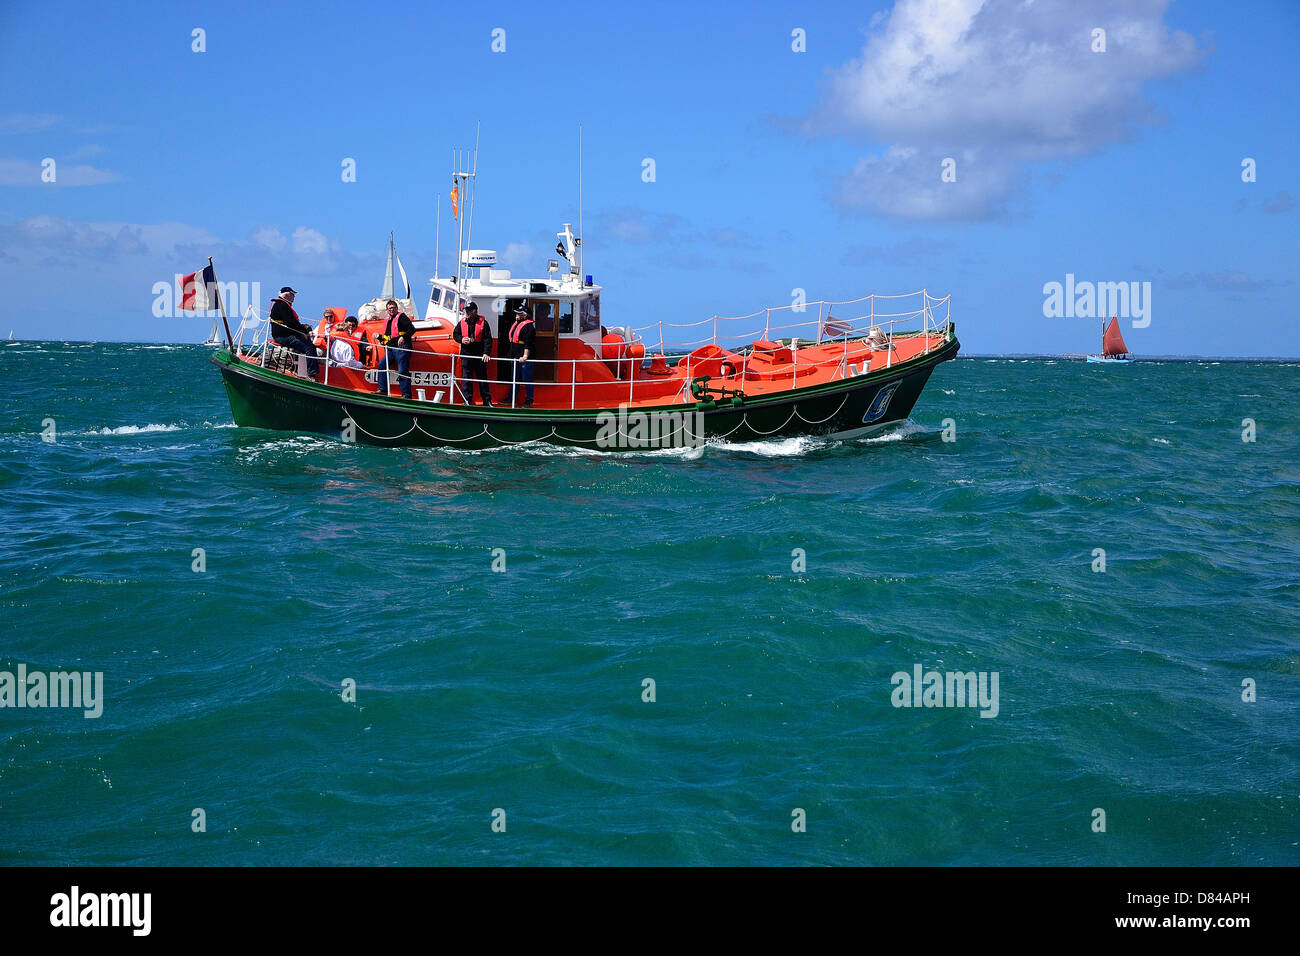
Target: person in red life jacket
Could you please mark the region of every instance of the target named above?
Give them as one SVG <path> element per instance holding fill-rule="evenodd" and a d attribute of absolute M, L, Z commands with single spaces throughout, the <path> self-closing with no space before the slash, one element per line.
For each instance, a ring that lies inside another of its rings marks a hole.
<path fill-rule="evenodd" d="M 492 407 L 489 385 L 487 363 L 491 358 L 492 335 L 486 320 L 478 314 L 478 307 L 471 302 L 466 308 L 461 320 L 453 329 L 453 338 L 460 346 L 460 375 L 456 382 L 466 405 L 473 405 L 474 382 L 478 383 L 482 406 Z"/>
<path fill-rule="evenodd" d="M 513 371 L 510 401 L 511 406 L 515 406 L 518 387 L 522 382 L 525 386 L 525 397 L 524 408 L 533 406 L 534 393 L 532 356 L 535 334 L 534 323 L 525 306 L 521 305 L 515 311 L 515 318 L 509 330 L 510 357 L 517 360 Z"/>
<path fill-rule="evenodd" d="M 415 329 L 411 319 L 399 311 L 395 300 L 390 299 L 387 303 L 387 315 L 383 332 L 379 337 L 380 344 L 385 345 L 385 355 L 378 365 L 378 392 L 388 395 L 388 371 L 395 368 L 397 372 L 401 396 L 410 400 L 412 390 L 409 369 Z"/>
<path fill-rule="evenodd" d="M 281 288 L 279 296 L 272 300 L 269 316 L 269 330 L 272 341 L 283 347 L 307 356 L 307 376 L 315 378 L 319 363 L 317 357 L 318 351 L 311 341 L 311 329 L 300 322 L 292 304 L 296 296 L 296 291 L 287 286 Z"/>
<path fill-rule="evenodd" d="M 333 333 L 329 353 L 330 358 L 336 365 L 356 369 L 364 368 L 361 358 L 361 341 L 357 333 L 358 319 L 354 316 L 348 316 L 341 327 L 336 328 Z"/>

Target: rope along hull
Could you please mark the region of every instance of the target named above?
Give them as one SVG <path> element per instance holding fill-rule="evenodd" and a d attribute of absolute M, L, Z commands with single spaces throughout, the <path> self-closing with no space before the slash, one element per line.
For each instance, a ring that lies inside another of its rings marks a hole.
<path fill-rule="evenodd" d="M 317 433 L 359 443 L 386 446 L 446 446 L 477 449 L 539 441 L 607 451 L 699 445 L 711 440 L 741 441 L 808 435 L 851 437 L 908 418 L 935 366 L 956 357 L 960 345 L 952 334 L 943 346 L 907 363 L 847 380 L 749 399 L 735 406 L 726 398 L 711 406 L 699 402 L 627 409 L 485 409 L 379 397 L 292 378 L 217 352 L 211 359 L 221 372 L 237 426 Z"/>

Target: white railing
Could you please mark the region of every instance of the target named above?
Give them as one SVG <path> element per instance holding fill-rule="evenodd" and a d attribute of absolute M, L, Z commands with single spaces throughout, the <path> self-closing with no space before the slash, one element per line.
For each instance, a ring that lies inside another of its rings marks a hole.
<path fill-rule="evenodd" d="M 823 348 L 830 342 L 840 341 L 843 347 L 833 374 L 843 379 L 857 373 L 849 360 L 849 346 L 863 344 L 886 353 L 885 368 L 892 367 L 896 351 L 894 338 L 926 337 L 922 356 L 943 344 L 951 322 L 951 297 L 936 298 L 923 291 L 895 296 L 874 295 L 838 302 L 823 300 L 770 308 L 738 317 L 715 316 L 692 323 L 663 323 L 628 329 L 634 340 L 642 333 L 658 331 L 658 342 L 647 346 L 644 358 L 528 359 L 535 365 L 569 366 L 570 381 L 535 380 L 535 387 L 555 389 L 568 385 L 570 409 L 579 409 L 578 388 L 593 386 L 607 389 L 626 378 L 628 403 L 635 401 L 637 385 L 673 379 L 682 372 L 684 360 L 688 386 L 692 365 L 708 359 L 691 362 L 686 356 L 697 347 L 713 344 L 737 354 L 740 391 L 749 383 L 749 360 L 756 340 L 773 341 L 790 350 L 793 384 L 797 386 L 800 373 L 800 352 L 812 346 L 823 350 L 820 358 L 805 365 L 803 375 L 829 364 Z M 250 305 L 243 315 L 236 338 L 237 353 L 265 365 L 268 351 L 274 344 L 269 334 L 269 323 Z M 450 385 L 432 399 L 456 404 L 478 391 L 480 379 L 463 378 L 462 355 L 440 352 L 451 360 Z M 511 375 L 506 379 L 487 377 L 488 386 L 510 386 L 516 395 L 528 385 L 518 380 L 519 358 L 489 357 L 481 361 L 511 363 Z M 705 339 L 667 344 L 664 330 L 708 328 L 712 334 Z M 579 382 L 579 364 L 597 364 L 618 369 L 616 379 L 599 378 Z M 314 358 L 325 367 L 324 382 L 328 385 L 331 368 L 347 367 L 329 357 L 334 334 L 327 333 L 325 353 Z M 773 313 L 803 314 L 815 305 L 815 316 L 785 324 L 772 325 Z M 658 355 L 671 367 L 668 375 L 654 375 L 644 370 L 644 364 Z M 662 396 L 665 402 L 691 403 L 689 386 Z M 429 355 L 429 351 L 368 342 L 369 347 Z M 389 389 L 398 372 L 386 366 Z M 891 311 L 877 311 L 877 300 L 884 300 Z M 755 325 L 743 332 L 734 329 L 755 319 Z M 835 309 L 848 310 L 850 315 L 835 315 Z M 308 357 L 294 352 L 294 358 L 302 362 Z M 251 333 L 251 342 L 245 348 L 244 337 Z"/>

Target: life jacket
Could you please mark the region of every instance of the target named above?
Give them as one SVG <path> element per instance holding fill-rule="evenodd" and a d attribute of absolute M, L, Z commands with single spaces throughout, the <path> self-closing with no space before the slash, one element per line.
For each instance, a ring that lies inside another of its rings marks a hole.
<path fill-rule="evenodd" d="M 464 317 L 459 324 L 461 333 L 462 341 L 468 340 L 472 342 L 477 342 L 481 341 L 482 333 L 486 326 L 486 322 L 481 315 L 476 317 L 478 321 L 478 325 L 472 334 L 471 332 L 468 317 Z"/>
<path fill-rule="evenodd" d="M 355 333 L 350 334 L 345 330 L 336 332 L 333 336 L 333 343 L 330 348 L 332 358 L 337 362 L 343 362 L 347 360 L 346 354 L 339 355 L 342 350 L 335 351 L 340 344 L 346 345 L 351 351 L 351 359 L 360 361 L 360 337 Z"/>
<path fill-rule="evenodd" d="M 412 334 L 411 341 L 407 344 L 403 344 L 400 339 L 401 334 L 399 331 L 400 320 L 406 315 L 400 311 L 395 315 L 386 318 L 384 335 L 389 336 L 388 346 L 399 349 L 412 349 L 414 346 L 414 337 Z"/>
<path fill-rule="evenodd" d="M 315 344 L 323 348 L 327 347 L 328 338 L 337 330 L 341 332 L 346 314 L 346 309 L 331 306 L 328 310 L 329 317 L 323 317 L 318 323 L 315 330 Z"/>
<path fill-rule="evenodd" d="M 509 333 L 509 340 L 513 346 L 523 346 L 522 334 L 526 327 L 534 321 L 531 317 L 526 317 L 522 320 L 515 319 L 511 327 Z"/>

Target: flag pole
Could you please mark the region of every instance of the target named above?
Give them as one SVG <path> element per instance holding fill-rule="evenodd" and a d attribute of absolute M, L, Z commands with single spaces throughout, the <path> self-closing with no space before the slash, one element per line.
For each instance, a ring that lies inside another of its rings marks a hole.
<path fill-rule="evenodd" d="M 213 270 L 213 285 L 215 290 L 219 308 L 227 337 L 230 356 L 233 359 L 235 355 L 235 351 L 233 343 L 233 338 L 230 331 L 219 286 L 216 280 L 212 257 L 208 256 L 209 265 Z"/>

